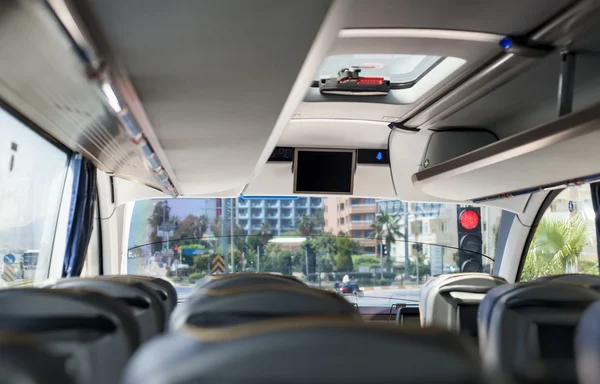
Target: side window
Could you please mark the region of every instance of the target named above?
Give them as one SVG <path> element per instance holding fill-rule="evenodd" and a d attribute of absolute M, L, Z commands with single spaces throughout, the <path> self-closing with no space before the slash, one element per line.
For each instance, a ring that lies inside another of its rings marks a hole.
<path fill-rule="evenodd" d="M 521 275 L 520 281 L 531 281 L 543 276 L 571 273 L 599 274 L 597 247 L 594 219 L 595 215 L 591 198 L 590 185 L 581 185 L 567 188 L 557 195 L 544 213 L 538 225 L 527 254 Z"/>
<path fill-rule="evenodd" d="M 51 257 L 63 190 L 67 173 L 68 161 L 68 154 L 52 144 L 23 124 L 4 110 L 0 109 L 0 270 L 0 287 L 43 279 L 47 277 Z"/>

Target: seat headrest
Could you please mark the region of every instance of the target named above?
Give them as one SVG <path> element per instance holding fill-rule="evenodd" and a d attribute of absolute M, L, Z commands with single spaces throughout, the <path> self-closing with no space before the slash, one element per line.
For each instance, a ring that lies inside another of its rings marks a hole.
<path fill-rule="evenodd" d="M 577 376 L 580 384 L 597 384 L 600 377 L 600 301 L 592 304 L 583 314 L 576 329 L 575 342 L 575 355 Z"/>
<path fill-rule="evenodd" d="M 149 288 L 148 286 L 137 280 L 120 280 L 103 277 L 94 277 L 92 278 L 79 278 L 63 279 L 54 284 L 54 288 L 65 288 L 90 290 L 102 293 L 122 302 L 130 308 L 137 319 L 141 334 L 142 342 L 165 330 L 165 321 L 166 317 L 162 301 L 154 289 Z"/>
<path fill-rule="evenodd" d="M 157 291 L 159 296 L 164 303 L 166 318 L 168 317 L 177 304 L 178 296 L 177 290 L 175 288 L 169 281 L 157 277 L 137 275 L 104 275 L 104 277 L 129 282 L 138 281 Z"/>
<path fill-rule="evenodd" d="M 536 382 L 576 383 L 576 378 L 574 367 L 574 349 L 573 344 L 575 327 L 583 311 L 593 302 L 600 299 L 600 293 L 580 285 L 548 283 L 522 283 L 497 287 L 490 290 L 482 301 L 479 310 L 479 343 L 484 365 L 491 372 L 507 372 L 516 380 Z"/>
<path fill-rule="evenodd" d="M 117 382 L 128 359 L 140 343 L 140 335 L 136 320 L 130 309 L 124 304 L 101 293 L 80 289 L 22 288 L 0 290 L 0 331 L 11 332 L 28 332 L 35 333 L 47 348 L 67 356 L 72 359 L 73 374 L 76 380 L 92 384 L 110 382 Z"/>
<path fill-rule="evenodd" d="M 438 329 L 402 328 L 365 324 L 349 319 L 334 317 L 300 317 L 302 318 L 269 320 L 238 326 L 210 329 L 187 326 L 177 333 L 165 335 L 151 341 L 132 358 L 124 376 L 124 383 L 197 382 L 210 383 L 227 382 L 262 383 L 268 382 L 289 383 L 339 382 L 348 383 L 382 382 L 425 383 L 441 382 L 448 383 L 482 383 L 487 382 L 480 368 L 476 351 L 460 337 Z M 166 362 L 158 352 L 166 350 L 171 352 Z M 436 369 L 431 369 L 431 361 L 435 361 Z"/>
<path fill-rule="evenodd" d="M 207 326 L 223 326 L 273 318 L 306 315 L 335 314 L 345 315 L 357 320 L 361 319 L 359 314 L 355 307 L 346 300 L 335 293 L 291 284 L 283 284 L 269 285 L 265 284 L 216 290 L 210 289 L 199 290 L 185 302 L 180 304 L 173 313 L 170 320 L 169 329 L 176 330 L 187 324 Z"/>
<path fill-rule="evenodd" d="M 33 334 L 0 334 L 0 384 L 13 384 L 17 383 L 44 384 L 60 383 L 69 384 L 75 383 L 74 379 L 66 371 L 67 366 L 65 357 L 59 356 L 44 348 Z"/>
<path fill-rule="evenodd" d="M 578 284 L 585 285 L 600 286 L 600 276 L 596 275 L 582 274 L 563 274 L 559 275 L 542 276 L 534 281 L 539 283 L 550 282 L 556 282 Z"/>
<path fill-rule="evenodd" d="M 470 334 L 476 333 L 476 307 L 489 289 L 506 284 L 506 280 L 501 277 L 483 273 L 461 273 L 459 274 L 441 275 L 429 281 L 422 287 L 419 300 L 422 326 L 437 326 L 457 332 L 465 331 Z"/>
<path fill-rule="evenodd" d="M 265 284 L 269 285 L 280 284 L 289 284 L 293 285 L 306 286 L 303 282 L 291 276 L 283 275 L 279 275 L 268 273 L 235 273 L 233 274 L 213 275 L 209 275 L 199 280 L 195 285 L 193 289 L 194 292 L 204 288 L 217 289 L 225 289 L 251 285 L 260 285 Z"/>

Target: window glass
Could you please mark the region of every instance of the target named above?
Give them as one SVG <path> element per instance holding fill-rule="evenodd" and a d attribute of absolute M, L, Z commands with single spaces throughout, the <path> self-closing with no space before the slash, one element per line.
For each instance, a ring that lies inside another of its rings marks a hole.
<path fill-rule="evenodd" d="M 598 264 L 597 245 L 594 220 L 595 215 L 592 203 L 590 185 L 581 185 L 567 188 L 558 194 L 546 210 L 539 222 L 529 247 L 520 277 L 520 281 L 530 281 L 545 276 L 568 273 L 599 274 Z"/>
<path fill-rule="evenodd" d="M 327 57 L 319 70 L 315 80 L 325 79 L 337 76 L 340 70 L 354 66 L 362 67 L 361 76 L 381 76 L 393 83 L 403 83 L 415 81 L 438 61 L 441 57 L 434 56 L 395 54 L 353 54 L 351 55 L 336 55 Z"/>
<path fill-rule="evenodd" d="M 481 271 L 492 271 L 496 247 L 495 240 L 502 211 L 495 208 L 459 206 L 455 204 L 407 203 L 396 200 L 364 199 L 374 204 L 351 204 L 357 199 L 311 196 L 309 205 L 302 199 L 284 198 L 268 207 L 260 198 L 245 197 L 237 199 L 182 199 L 144 200 L 135 202 L 130 227 L 127 273 L 159 276 L 172 280 L 182 298 L 189 294 L 194 283 L 207 274 L 233 272 L 271 272 L 292 275 L 315 287 L 340 290 L 344 282 L 357 283 L 361 290 L 356 296 L 353 292 L 342 292 L 350 300 L 364 306 L 385 306 L 397 302 L 417 303 L 419 285 L 436 275 L 459 272 L 465 263 L 471 267 L 479 261 Z M 468 234 L 459 228 L 459 218 L 464 209 L 477 211 L 478 221 Z M 262 205 L 256 215 L 270 212 L 271 216 L 257 219 L 250 226 L 245 209 Z M 469 251 L 458 247 L 465 236 L 478 239 L 477 246 Z"/>
<path fill-rule="evenodd" d="M 33 281 L 48 275 L 46 271 L 37 271 L 38 268 L 48 268 L 50 259 L 63 188 L 67 171 L 68 155 L 31 130 L 5 111 L 0 109 L 0 181 L 0 254 L 2 258 L 0 262 L 1 269 L 0 286 L 4 287 Z"/>

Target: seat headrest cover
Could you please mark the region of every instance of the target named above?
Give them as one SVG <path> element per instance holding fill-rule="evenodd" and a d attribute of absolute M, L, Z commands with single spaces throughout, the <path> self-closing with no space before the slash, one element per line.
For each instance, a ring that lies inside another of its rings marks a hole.
<path fill-rule="evenodd" d="M 303 282 L 293 277 L 285 275 L 279 275 L 268 273 L 235 273 L 233 274 L 213 275 L 209 275 L 198 281 L 195 285 L 193 289 L 194 292 L 198 290 L 206 288 L 217 289 L 224 289 L 252 285 L 257 285 L 266 284 L 270 285 L 275 284 L 289 284 L 307 287 Z"/>
<path fill-rule="evenodd" d="M 215 290 L 209 289 L 201 290 L 177 307 L 171 316 L 170 325 L 171 330 L 178 329 L 184 325 L 191 322 L 192 318 L 196 319 L 193 323 L 197 325 L 206 325 L 211 324 L 221 326 L 247 322 L 275 317 L 284 317 L 304 315 L 339 314 L 345 315 L 358 320 L 360 315 L 354 306 L 338 295 L 332 292 L 288 284 L 289 285 L 261 285 Z"/>
<path fill-rule="evenodd" d="M 65 358 L 55 355 L 40 345 L 40 341 L 36 339 L 33 335 L 24 334 L 20 335 L 10 334 L 12 335 L 0 335 L 0 384 L 46 384 L 59 383 L 70 384 L 75 382 L 73 378 L 66 372 Z"/>
<path fill-rule="evenodd" d="M 600 286 L 600 276 L 596 275 L 582 274 L 563 274 L 559 275 L 542 276 L 534 281 L 539 283 L 548 282 L 556 282 L 576 284 L 596 286 Z"/>
<path fill-rule="evenodd" d="M 321 316 L 271 320 L 244 325 L 215 329 L 184 327 L 182 331 L 153 340 L 141 349 L 133 358 L 124 377 L 124 383 L 177 383 L 200 382 L 206 383 L 229 382 L 260 383 L 268 382 L 291 383 L 334 382 L 353 383 L 378 382 L 427 383 L 439 382 L 452 383 L 487 383 L 479 366 L 477 352 L 460 337 L 436 329 L 406 328 L 362 324 L 351 319 Z M 174 356 L 164 363 L 156 357 L 157 351 L 169 349 Z M 435 361 L 436 369 L 431 369 L 431 361 Z M 275 364 L 283 358 L 285 363 Z"/>
<path fill-rule="evenodd" d="M 428 326 L 435 325 L 458 332 L 460 325 L 457 321 L 456 310 L 456 303 L 452 300 L 448 300 L 453 296 L 453 292 L 461 296 L 470 298 L 468 301 L 472 303 L 480 301 L 487 290 L 508 283 L 501 277 L 483 273 L 461 273 L 457 274 L 441 275 L 429 281 L 428 284 L 422 287 L 419 298 L 421 322 L 423 326 Z"/>
<path fill-rule="evenodd" d="M 576 329 L 575 344 L 576 369 L 578 379 L 580 384 L 597 384 L 600 379 L 600 301 L 593 304 L 584 312 Z"/>

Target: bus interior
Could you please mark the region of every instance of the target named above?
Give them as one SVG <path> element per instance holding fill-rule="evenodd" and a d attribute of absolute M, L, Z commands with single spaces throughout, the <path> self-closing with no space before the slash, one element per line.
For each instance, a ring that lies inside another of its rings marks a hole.
<path fill-rule="evenodd" d="M 600 0 L 278 0 L 7 0 L 0 2 L 0 364 L 0 383 L 133 384 L 236 383 L 600 383 Z"/>

